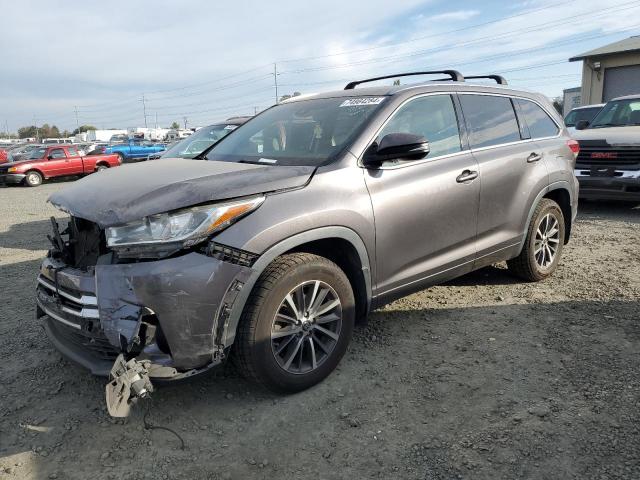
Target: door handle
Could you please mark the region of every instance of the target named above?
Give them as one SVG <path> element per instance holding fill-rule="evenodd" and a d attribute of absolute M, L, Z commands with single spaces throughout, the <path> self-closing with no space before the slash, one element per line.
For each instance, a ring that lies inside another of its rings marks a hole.
<path fill-rule="evenodd" d="M 458 183 L 462 183 L 474 180 L 478 177 L 478 171 L 464 170 L 461 174 L 456 177 L 456 182 Z"/>
<path fill-rule="evenodd" d="M 531 163 L 536 162 L 542 159 L 542 155 L 534 152 L 532 152 L 527 158 L 527 163 Z"/>

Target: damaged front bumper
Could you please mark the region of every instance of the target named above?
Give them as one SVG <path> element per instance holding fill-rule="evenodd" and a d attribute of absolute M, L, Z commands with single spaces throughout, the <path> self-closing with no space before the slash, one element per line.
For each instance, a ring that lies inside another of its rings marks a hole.
<path fill-rule="evenodd" d="M 50 257 L 43 261 L 38 278 L 37 295 L 37 316 L 42 319 L 46 332 L 54 344 L 65 356 L 87 368 L 97 375 L 108 376 L 117 358 L 122 354 L 125 360 L 136 359 L 162 369 L 162 379 L 167 380 L 181 378 L 199 373 L 221 362 L 229 345 L 225 345 L 227 320 L 236 298 L 252 271 L 250 267 L 233 263 L 196 252 L 192 252 L 181 256 L 162 260 L 120 264 L 100 264 L 84 269 L 76 269 Z"/>

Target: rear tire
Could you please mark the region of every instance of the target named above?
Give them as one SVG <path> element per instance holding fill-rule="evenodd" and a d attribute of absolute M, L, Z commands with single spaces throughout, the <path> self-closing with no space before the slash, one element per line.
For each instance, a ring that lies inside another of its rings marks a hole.
<path fill-rule="evenodd" d="M 97 172 L 105 170 L 109 168 L 107 165 L 103 164 L 97 164 L 96 167 L 95 171 Z"/>
<path fill-rule="evenodd" d="M 26 174 L 25 179 L 24 181 L 26 186 L 32 187 L 36 187 L 41 185 L 43 181 L 43 177 L 39 172 L 35 171 L 28 171 Z"/>
<path fill-rule="evenodd" d="M 350 283 L 344 272 L 334 263 L 323 257 L 306 253 L 293 253 L 281 256 L 272 262 L 261 275 L 253 289 L 240 321 L 234 346 L 233 358 L 242 374 L 277 392 L 297 392 L 317 384 L 333 371 L 345 353 L 353 331 L 355 315 L 355 301 Z"/>
<path fill-rule="evenodd" d="M 126 163 L 126 158 L 123 153 L 117 152 L 116 154 L 119 158 L 120 159 L 120 163 L 122 164 Z"/>
<path fill-rule="evenodd" d="M 551 199 L 543 198 L 537 206 L 532 217 L 523 249 L 519 256 L 507 262 L 508 268 L 515 275 L 528 281 L 540 281 L 551 275 L 557 267 L 563 249 L 565 237 L 565 226 L 564 217 L 561 209 L 557 203 Z"/>

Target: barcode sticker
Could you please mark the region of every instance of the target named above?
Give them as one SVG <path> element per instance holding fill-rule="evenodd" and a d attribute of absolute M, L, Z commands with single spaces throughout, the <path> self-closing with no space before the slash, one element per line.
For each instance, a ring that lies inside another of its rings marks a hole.
<path fill-rule="evenodd" d="M 358 98 L 352 98 L 344 101 L 339 107 L 360 106 L 376 105 L 381 103 L 386 97 L 360 97 Z"/>

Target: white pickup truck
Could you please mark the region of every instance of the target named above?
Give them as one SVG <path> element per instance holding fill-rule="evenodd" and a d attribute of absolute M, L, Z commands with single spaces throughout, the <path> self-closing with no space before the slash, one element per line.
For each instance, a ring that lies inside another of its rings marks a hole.
<path fill-rule="evenodd" d="M 580 152 L 576 161 L 576 175 L 580 183 L 580 198 L 640 201 L 640 94 L 616 98 L 608 102 L 591 122 L 578 121 L 573 136 L 580 144 Z"/>

